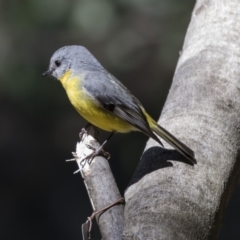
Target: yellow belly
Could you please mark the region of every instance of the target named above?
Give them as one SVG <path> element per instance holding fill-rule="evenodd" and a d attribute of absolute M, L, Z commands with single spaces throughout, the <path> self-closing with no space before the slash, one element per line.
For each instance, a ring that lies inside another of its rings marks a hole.
<path fill-rule="evenodd" d="M 116 115 L 107 111 L 100 106 L 85 92 L 81 86 L 81 80 L 77 77 L 75 77 L 67 80 L 63 78 L 59 80 L 63 83 L 62 84 L 66 91 L 70 101 L 79 114 L 89 122 L 97 127 L 106 131 L 113 132 L 111 131 L 124 133 L 135 130 L 137 129 Z"/>
<path fill-rule="evenodd" d="M 88 108 L 83 108 L 81 103 L 73 106 L 76 108 L 76 109 L 82 116 L 84 118 L 90 123 L 94 125 L 103 130 L 111 132 L 113 131 L 116 132 L 121 132 L 123 133 L 128 132 L 134 130 L 134 127 L 128 123 L 117 116 L 110 113 L 101 108 L 97 107 L 93 104 L 95 103 L 89 103 L 88 101 Z M 84 106 L 86 103 L 85 101 Z"/>

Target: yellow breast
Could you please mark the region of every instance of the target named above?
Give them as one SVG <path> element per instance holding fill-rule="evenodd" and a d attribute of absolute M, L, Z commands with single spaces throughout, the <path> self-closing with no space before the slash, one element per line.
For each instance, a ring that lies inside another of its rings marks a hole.
<path fill-rule="evenodd" d="M 92 96 L 86 90 L 83 85 L 83 81 L 84 75 L 80 76 L 72 76 L 71 71 L 68 71 L 59 79 L 66 91 L 70 101 L 79 114 L 84 118 L 90 123 L 96 126 L 101 129 L 112 132 L 113 131 L 118 132 L 122 132 L 122 133 L 131 131 L 137 129 L 131 125 L 114 114 L 109 112 L 102 108 Z"/>

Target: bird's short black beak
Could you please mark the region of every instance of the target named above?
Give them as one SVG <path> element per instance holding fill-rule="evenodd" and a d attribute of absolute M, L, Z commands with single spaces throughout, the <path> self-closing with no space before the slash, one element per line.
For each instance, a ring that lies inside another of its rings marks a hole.
<path fill-rule="evenodd" d="M 52 75 L 52 70 L 48 69 L 48 70 L 44 72 L 41 76 L 44 77 Z"/>

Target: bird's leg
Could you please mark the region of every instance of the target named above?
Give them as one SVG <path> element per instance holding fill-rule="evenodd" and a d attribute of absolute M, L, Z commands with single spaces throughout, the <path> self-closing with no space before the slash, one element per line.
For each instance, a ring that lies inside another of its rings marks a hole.
<path fill-rule="evenodd" d="M 93 146 L 88 145 L 86 146 L 90 149 L 95 150 L 92 153 L 83 159 L 81 161 L 82 164 L 84 161 L 88 161 L 88 162 L 90 165 L 93 159 L 94 158 L 99 155 L 102 155 L 108 159 L 110 158 L 110 154 L 107 152 L 103 150 L 103 148 L 108 141 L 109 141 L 112 136 L 113 136 L 114 132 L 111 132 L 111 133 L 108 137 L 97 150 L 92 147 Z"/>

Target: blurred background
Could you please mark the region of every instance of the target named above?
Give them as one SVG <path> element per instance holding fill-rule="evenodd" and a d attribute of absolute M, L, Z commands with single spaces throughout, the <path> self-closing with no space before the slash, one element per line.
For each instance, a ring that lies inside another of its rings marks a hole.
<path fill-rule="evenodd" d="M 86 123 L 71 106 L 63 89 L 59 82 L 53 79 L 41 78 L 41 74 L 47 69 L 51 54 L 60 47 L 73 44 L 86 46 L 109 71 L 126 85 L 141 101 L 150 114 L 157 120 L 169 89 L 194 4 L 193 0 L 114 0 L 50 0 L 0 0 L 0 157 L 1 161 L 0 174 L 1 193 L 0 198 L 0 239 L 7 240 L 20 239 L 72 239 L 81 239 L 81 225 L 92 212 L 83 182 L 80 176 L 71 174 L 77 169 L 76 163 L 66 163 L 65 160 L 71 158 L 71 153 L 75 148 L 79 132 Z M 110 164 L 121 192 L 125 190 L 136 167 L 147 139 L 143 134 L 133 133 L 126 135 L 115 135 L 105 148 L 112 154 Z M 239 239 L 240 233 L 240 186 L 231 199 L 219 239 Z M 106 134 L 101 133 L 101 139 L 105 140 Z"/>

